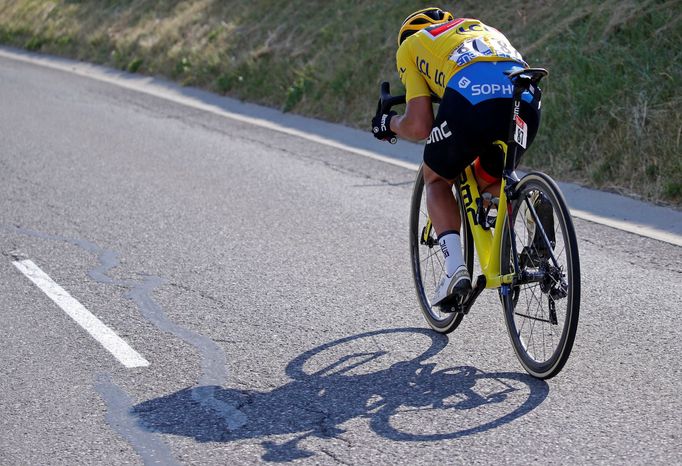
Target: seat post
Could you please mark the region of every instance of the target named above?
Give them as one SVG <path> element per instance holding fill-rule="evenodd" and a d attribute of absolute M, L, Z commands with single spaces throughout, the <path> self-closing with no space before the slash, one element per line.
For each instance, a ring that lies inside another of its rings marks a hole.
<path fill-rule="evenodd" d="M 513 90 L 511 114 L 509 122 L 509 129 L 507 145 L 508 149 L 505 159 L 505 164 L 503 173 L 506 183 L 507 196 L 510 198 L 513 193 L 513 187 L 519 179 L 514 174 L 518 157 L 518 145 L 515 140 L 516 123 L 515 118 L 520 112 L 522 98 L 522 94 L 529 89 L 534 92 L 533 87 L 544 77 L 549 73 L 544 68 L 527 68 L 514 71 L 510 70 L 506 72 L 514 87 Z"/>

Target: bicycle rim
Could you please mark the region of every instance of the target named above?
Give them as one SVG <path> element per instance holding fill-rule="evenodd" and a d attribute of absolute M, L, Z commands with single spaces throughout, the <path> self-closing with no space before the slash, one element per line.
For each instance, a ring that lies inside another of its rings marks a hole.
<path fill-rule="evenodd" d="M 420 166 L 416 179 L 412 197 L 410 221 L 410 248 L 413 276 L 417 297 L 424 315 L 430 327 L 441 333 L 449 333 L 456 329 L 463 317 L 462 313 L 442 312 L 439 307 L 432 306 L 430 300 L 434 294 L 436 287 L 444 274 L 444 259 L 436 240 L 436 232 L 432 229 L 426 232 L 426 242 L 424 237 L 428 219 L 428 215 L 426 207 L 426 198 L 424 189 L 423 170 Z M 471 275 L 473 267 L 473 243 L 471 235 L 466 226 L 466 218 L 462 213 L 462 220 L 461 235 L 463 251 L 463 256 Z M 458 203 L 461 212 L 461 203 Z"/>
<path fill-rule="evenodd" d="M 547 175 L 537 172 L 526 175 L 517 185 L 518 197 L 513 201 L 510 217 L 514 232 L 517 257 L 521 272 L 536 278 L 521 281 L 502 293 L 506 322 L 511 341 L 520 362 L 531 375 L 543 379 L 550 378 L 560 372 L 569 357 L 576 334 L 580 302 L 580 273 L 578 248 L 574 229 L 569 211 L 558 187 Z M 502 274 L 514 272 L 514 260 L 508 223 L 505 230 L 501 254 Z M 541 223 L 546 230 L 544 238 L 535 223 L 542 217 Z"/>

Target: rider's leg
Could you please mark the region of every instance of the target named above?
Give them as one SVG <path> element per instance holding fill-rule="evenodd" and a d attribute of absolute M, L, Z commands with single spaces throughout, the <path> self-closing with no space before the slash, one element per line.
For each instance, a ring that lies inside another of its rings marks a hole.
<path fill-rule="evenodd" d="M 494 197 L 499 197 L 500 193 L 501 185 L 501 179 L 496 181 L 492 183 L 486 184 L 486 182 L 477 178 L 477 183 L 479 187 L 479 193 L 490 193 Z"/>
<path fill-rule="evenodd" d="M 445 274 L 437 287 L 432 300 L 433 304 L 445 303 L 447 298 L 452 295 L 465 296 L 471 288 L 471 280 L 463 258 L 460 235 L 461 219 L 457 202 L 452 191 L 452 181 L 445 179 L 424 164 L 425 189 L 427 198 L 427 208 L 434 228 L 438 236 L 438 240 L 445 262 Z"/>
<path fill-rule="evenodd" d="M 479 191 L 480 194 L 487 192 L 491 194 L 495 197 L 499 197 L 501 185 L 501 178 L 496 177 L 491 175 L 482 167 L 480 158 L 477 158 L 473 165 L 473 171 L 475 176 Z"/>
<path fill-rule="evenodd" d="M 460 212 L 455 198 L 452 189 L 453 182 L 442 177 L 432 170 L 428 165 L 424 164 L 423 171 L 427 200 L 427 207 L 430 219 L 435 229 L 438 234 L 448 231 L 455 231 L 459 232 L 461 223 Z"/>
<path fill-rule="evenodd" d="M 460 235 L 461 219 L 458 205 L 452 190 L 452 181 L 443 178 L 425 164 L 423 170 L 425 185 L 427 208 L 432 224 L 437 234 L 437 238 L 445 260 L 445 270 L 448 277 L 452 277 L 465 263 L 462 255 Z"/>
<path fill-rule="evenodd" d="M 460 231 L 461 225 L 460 212 L 452 190 L 452 186 L 453 182 L 440 176 L 425 164 L 423 170 L 427 199 L 427 207 L 429 215 L 436 232 L 440 233 L 448 231 Z M 474 172 L 476 180 L 480 193 L 488 192 L 495 197 L 499 197 L 501 185 L 501 178 L 492 177 L 479 168 L 479 164 L 475 164 Z"/>

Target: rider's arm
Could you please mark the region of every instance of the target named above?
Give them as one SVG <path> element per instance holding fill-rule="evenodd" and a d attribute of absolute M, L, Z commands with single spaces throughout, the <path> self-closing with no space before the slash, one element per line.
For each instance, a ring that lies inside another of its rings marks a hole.
<path fill-rule="evenodd" d="M 402 138 L 416 141 L 426 139 L 429 135 L 432 129 L 433 121 L 433 113 L 431 97 L 422 96 L 413 98 L 407 102 L 405 114 L 393 117 L 390 121 L 390 129 Z"/>
<path fill-rule="evenodd" d="M 432 128 L 433 120 L 433 110 L 431 100 L 431 92 L 427 82 L 420 73 L 412 57 L 408 42 L 404 42 L 399 48 L 396 55 L 396 62 L 400 78 L 406 90 L 407 105 L 404 115 L 393 117 L 390 121 L 390 129 L 402 138 L 413 140 L 422 140 L 428 137 Z"/>

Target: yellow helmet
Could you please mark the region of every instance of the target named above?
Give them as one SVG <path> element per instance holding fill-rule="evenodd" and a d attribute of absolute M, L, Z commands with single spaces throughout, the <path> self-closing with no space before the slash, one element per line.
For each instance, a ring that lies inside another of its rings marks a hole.
<path fill-rule="evenodd" d="M 398 46 L 400 46 L 405 39 L 411 35 L 427 27 L 451 21 L 455 18 L 451 13 L 436 7 L 430 7 L 414 12 L 405 19 L 400 29 L 398 37 Z"/>

